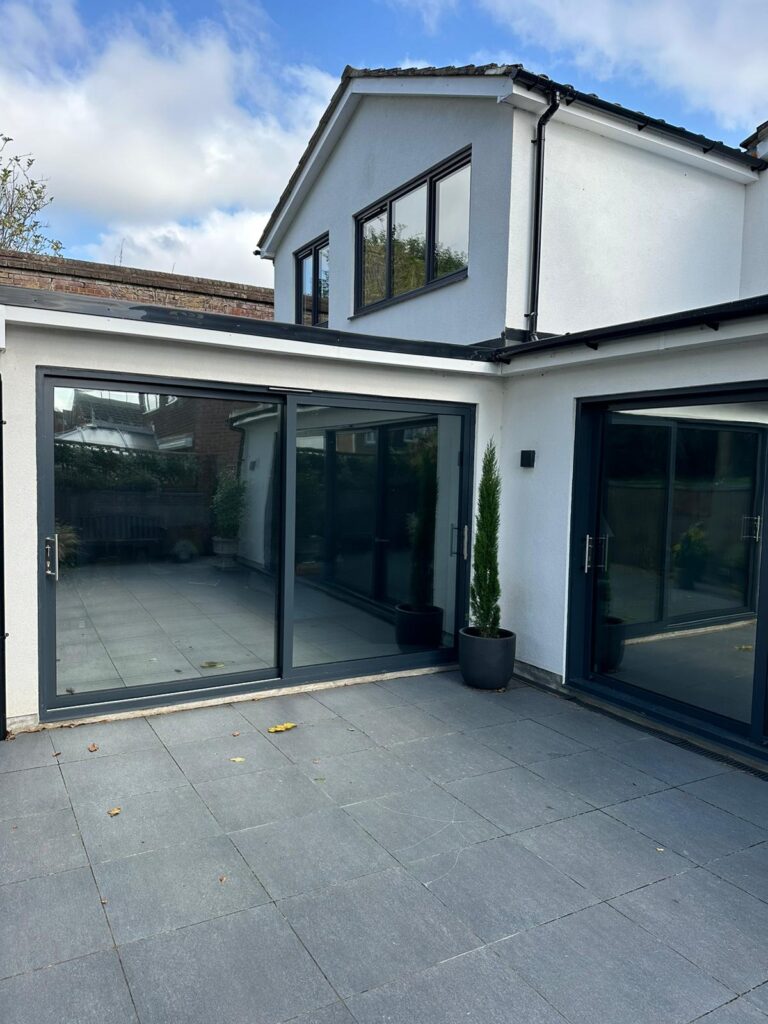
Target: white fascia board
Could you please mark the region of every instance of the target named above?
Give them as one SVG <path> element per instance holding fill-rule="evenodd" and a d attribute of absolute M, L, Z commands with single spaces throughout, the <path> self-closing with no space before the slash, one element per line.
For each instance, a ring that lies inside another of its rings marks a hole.
<path fill-rule="evenodd" d="M 9 324 L 111 335 L 118 341 L 122 338 L 136 338 L 181 344 L 223 348 L 281 357 L 287 360 L 312 358 L 322 361 L 382 366 L 494 377 L 500 374 L 499 365 L 491 363 L 434 356 L 333 346 L 295 340 L 289 342 L 275 338 L 132 320 L 26 307 L 5 306 L 5 322 Z"/>
<path fill-rule="evenodd" d="M 608 339 L 597 342 L 599 346 L 595 351 L 585 344 L 546 350 L 516 357 L 508 364 L 503 364 L 502 377 L 521 377 L 588 365 L 602 364 L 660 353 L 693 350 L 700 352 L 709 348 L 768 339 L 768 317 L 756 317 L 752 319 L 721 324 L 717 331 L 704 325 L 676 330 L 660 331 L 654 334 L 614 341 Z M 756 368 L 756 377 L 765 377 L 764 373 Z"/>
<path fill-rule="evenodd" d="M 351 79 L 331 118 L 270 232 L 261 248 L 261 258 L 274 259 L 280 239 L 307 195 L 336 144 L 343 133 L 361 99 L 366 96 L 400 96 L 450 98 L 486 98 L 499 101 L 511 93 L 508 77 L 495 75 L 482 76 L 406 77 L 401 79 L 389 76 Z"/>
<path fill-rule="evenodd" d="M 570 106 L 562 102 L 551 123 L 558 122 L 576 127 L 628 145 L 654 153 L 707 172 L 746 185 L 758 181 L 758 173 L 714 152 L 704 153 L 693 144 L 657 133 L 651 125 L 641 131 L 632 124 L 575 101 Z M 546 109 L 548 102 L 546 98 L 515 83 L 512 89 L 501 101 L 538 115 Z"/>
<path fill-rule="evenodd" d="M 3 305 L 0 305 L 0 353 L 6 348 L 6 329 L 5 331 L 7 307 Z"/>

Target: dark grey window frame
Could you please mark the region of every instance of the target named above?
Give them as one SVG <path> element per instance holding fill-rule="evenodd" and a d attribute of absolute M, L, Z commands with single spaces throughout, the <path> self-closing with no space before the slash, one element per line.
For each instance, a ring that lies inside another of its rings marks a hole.
<path fill-rule="evenodd" d="M 468 146 L 428 169 L 364 208 L 355 214 L 355 263 L 354 312 L 351 319 L 467 278 L 468 266 L 440 277 L 435 277 L 435 247 L 437 220 L 436 188 L 439 181 L 472 163 L 472 147 Z M 392 210 L 395 202 L 422 185 L 427 185 L 426 229 L 427 233 L 425 283 L 417 288 L 394 295 L 392 289 Z M 368 303 L 363 302 L 363 225 L 373 217 L 383 213 L 386 217 L 387 229 L 385 298 Z"/>
<path fill-rule="evenodd" d="M 37 369 L 37 394 L 38 546 L 39 712 L 41 721 L 50 722 L 80 717 L 252 693 L 278 688 L 284 691 L 311 682 L 451 664 L 457 659 L 458 630 L 467 623 L 469 600 L 469 560 L 457 559 L 454 647 L 412 654 L 391 655 L 294 668 L 292 657 L 295 531 L 296 461 L 296 407 L 311 397 L 311 402 L 339 408 L 368 408 L 433 416 L 437 414 L 461 416 L 461 476 L 459 492 L 459 526 L 471 538 L 475 428 L 475 405 L 425 400 L 392 399 L 362 394 L 353 395 L 308 391 L 296 394 L 289 388 L 247 386 L 164 376 L 92 371 L 78 368 L 45 366 Z M 135 389 L 152 388 L 162 392 L 193 397 L 257 399 L 282 404 L 280 506 L 280 559 L 277 574 L 276 623 L 277 669 L 233 674 L 140 687 L 126 687 L 115 700 L 113 690 L 63 695 L 56 692 L 56 640 L 55 583 L 45 575 L 43 540 L 53 532 L 55 516 L 53 403 L 55 386 L 107 387 L 111 384 Z"/>
<path fill-rule="evenodd" d="M 320 327 L 327 327 L 329 322 L 328 318 L 322 322 L 319 318 L 319 251 L 326 247 L 330 250 L 329 233 L 326 232 L 294 251 L 295 299 L 295 323 L 305 326 L 303 319 L 303 276 L 301 271 L 303 260 L 310 257 L 312 261 L 312 291 L 311 326 Z"/>

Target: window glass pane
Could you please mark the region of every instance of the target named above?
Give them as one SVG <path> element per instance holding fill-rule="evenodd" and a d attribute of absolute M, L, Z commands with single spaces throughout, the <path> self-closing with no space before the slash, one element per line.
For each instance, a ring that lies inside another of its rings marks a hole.
<path fill-rule="evenodd" d="M 56 387 L 54 410 L 55 528 L 59 538 L 60 577 L 56 587 L 56 666 L 58 694 L 103 690 L 116 696 L 127 687 L 146 686 L 158 693 L 175 683 L 239 673 L 252 678 L 276 665 L 276 579 L 279 554 L 279 405 L 262 401 Z"/>
<path fill-rule="evenodd" d="M 312 296 L 313 284 L 312 273 L 313 259 L 311 254 L 300 260 L 301 297 L 300 302 L 301 306 L 300 311 L 300 323 L 307 325 L 312 325 Z"/>
<path fill-rule="evenodd" d="M 468 263 L 469 228 L 470 166 L 467 165 L 437 182 L 436 189 L 435 273 L 435 277 L 441 277 L 466 267 Z"/>
<path fill-rule="evenodd" d="M 450 647 L 454 645 L 460 469 L 461 419 L 450 415 L 425 416 L 392 411 L 308 406 L 298 406 L 296 465 L 296 526 L 294 666 L 329 663 Z"/>
<path fill-rule="evenodd" d="M 362 256 L 362 301 L 364 305 L 386 298 L 386 236 L 387 226 L 386 213 L 382 212 L 363 223 Z"/>
<path fill-rule="evenodd" d="M 393 203 L 392 230 L 393 295 L 401 294 L 423 286 L 426 282 L 426 231 L 427 209 L 427 186 L 423 185 Z"/>
<path fill-rule="evenodd" d="M 318 263 L 318 292 L 317 315 L 317 323 L 321 325 L 327 324 L 328 320 L 329 285 L 329 247 L 326 245 L 317 251 L 316 256 Z"/>

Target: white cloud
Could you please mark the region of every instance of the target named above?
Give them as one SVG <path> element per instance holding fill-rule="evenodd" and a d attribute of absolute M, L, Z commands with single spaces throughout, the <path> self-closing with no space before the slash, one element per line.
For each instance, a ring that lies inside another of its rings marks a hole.
<path fill-rule="evenodd" d="M 244 211 L 229 213 L 214 209 L 198 221 L 186 225 L 174 221 L 146 224 L 127 223 L 111 225 L 108 231 L 102 233 L 97 242 L 74 248 L 66 254 L 76 258 L 188 275 L 219 278 L 224 280 L 272 287 L 273 281 L 272 263 L 253 256 L 253 249 L 269 214 Z"/>
<path fill-rule="evenodd" d="M 241 240 L 240 233 L 249 220 L 261 223 L 281 192 L 325 106 L 337 80 L 314 67 L 279 65 L 269 40 L 267 19 L 260 7 L 245 0 L 227 0 L 222 23 L 201 22 L 190 28 L 181 27 L 168 12 L 157 13 L 138 7 L 130 18 L 84 26 L 73 0 L 12 0 L 0 4 L 3 44 L 0 50 L 0 129 L 13 136 L 20 148 L 37 156 L 36 172 L 47 177 L 56 212 L 69 222 L 80 218 L 105 224 L 104 237 L 93 251 L 106 252 L 114 237 L 130 239 L 145 266 L 153 253 L 162 258 L 165 244 L 179 246 L 178 270 L 187 263 L 208 276 L 227 276 L 231 267 L 252 267 L 258 231 Z M 235 263 L 226 258 L 226 243 L 245 246 Z M 192 237 L 197 232 L 207 245 L 192 258 Z M 216 230 L 222 231 L 221 244 L 213 244 Z M 220 211 L 260 211 L 254 214 Z"/>
<path fill-rule="evenodd" d="M 768 4 L 763 0 L 525 0 L 478 0 L 479 4 L 524 40 L 545 48 L 554 55 L 563 56 L 602 78 L 633 74 L 680 94 L 690 109 L 711 112 L 725 130 L 748 131 L 768 116 Z"/>

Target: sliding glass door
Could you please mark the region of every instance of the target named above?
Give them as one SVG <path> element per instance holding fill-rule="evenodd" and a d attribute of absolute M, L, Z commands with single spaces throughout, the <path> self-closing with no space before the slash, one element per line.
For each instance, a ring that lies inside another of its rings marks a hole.
<path fill-rule="evenodd" d="M 643 407 L 641 403 L 587 411 L 585 421 L 594 469 L 580 478 L 593 481 L 586 498 L 586 532 L 576 544 L 580 565 L 575 567 L 572 603 L 585 591 L 589 610 L 581 621 L 586 634 L 582 671 L 621 694 L 646 695 L 649 700 L 757 737 L 763 735 L 765 673 L 760 585 L 768 400 Z"/>
<path fill-rule="evenodd" d="M 61 377 L 43 382 L 45 431 L 41 440 L 42 668 L 46 709 L 128 700 L 144 701 L 213 687 L 236 687 L 333 673 L 333 665 L 394 668 L 450 657 L 466 606 L 465 539 L 469 507 L 468 459 L 462 455 L 471 422 L 469 411 L 428 404 L 245 393 Z"/>

